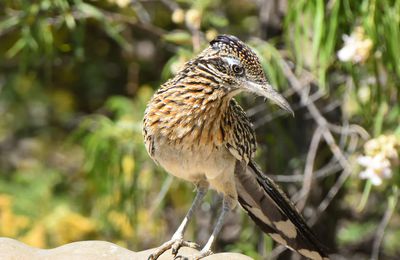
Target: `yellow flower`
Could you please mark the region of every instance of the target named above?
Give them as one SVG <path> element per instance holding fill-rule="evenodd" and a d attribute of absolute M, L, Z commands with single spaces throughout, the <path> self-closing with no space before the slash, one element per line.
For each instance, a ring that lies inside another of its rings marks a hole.
<path fill-rule="evenodd" d="M 70 209 L 63 209 L 65 210 L 59 218 L 55 224 L 55 231 L 54 229 L 56 239 L 59 244 L 63 244 L 82 239 L 89 234 L 94 232 L 96 229 L 96 225 L 92 219 L 86 217 L 74 212 L 71 212 Z"/>
<path fill-rule="evenodd" d="M 399 138 L 394 135 L 382 135 L 378 137 L 373 139 L 372 139 L 365 143 L 364 148 L 366 154 L 369 155 L 375 155 L 379 153 L 381 153 L 386 157 L 389 159 L 393 160 L 397 160 L 398 158 L 398 150 L 400 147 L 400 138 Z"/>
<path fill-rule="evenodd" d="M 124 178 L 124 182 L 127 183 L 131 183 L 133 178 L 133 173 L 135 165 L 135 163 L 134 159 L 132 155 L 128 154 L 129 155 L 125 155 L 122 159 L 122 170 Z"/>
<path fill-rule="evenodd" d="M 0 194 L 0 236 L 4 236 L 16 238 L 21 231 L 27 227 L 29 223 L 29 219 L 25 216 L 13 214 L 15 213 L 12 210 L 12 196 L 4 194 Z"/>
<path fill-rule="evenodd" d="M 4 194 L 0 194 L 0 210 L 3 211 L 5 209 L 9 209 L 11 206 L 11 201 L 12 199 L 10 195 Z"/>
<path fill-rule="evenodd" d="M 117 211 L 113 210 L 108 215 L 108 219 L 113 225 L 118 230 L 119 230 L 124 238 L 129 238 L 133 236 L 133 231 L 134 231 L 132 226 L 127 215 Z"/>
<path fill-rule="evenodd" d="M 42 248 L 46 247 L 46 231 L 44 225 L 41 223 L 36 223 L 30 231 L 22 237 L 19 239 L 23 242 L 31 246 Z"/>

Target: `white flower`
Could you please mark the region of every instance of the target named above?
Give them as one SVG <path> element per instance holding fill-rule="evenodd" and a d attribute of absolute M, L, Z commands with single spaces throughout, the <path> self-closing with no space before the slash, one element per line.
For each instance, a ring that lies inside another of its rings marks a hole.
<path fill-rule="evenodd" d="M 131 2 L 131 0 L 108 0 L 108 2 L 116 4 L 117 6 L 123 8 L 128 6 Z"/>
<path fill-rule="evenodd" d="M 189 9 L 186 13 L 185 17 L 186 25 L 190 28 L 195 29 L 199 29 L 201 25 L 202 15 L 202 14 L 199 10 L 195 9 Z"/>
<path fill-rule="evenodd" d="M 175 9 L 172 14 L 172 21 L 177 24 L 180 24 L 184 22 L 185 18 L 185 11 L 183 9 L 177 8 L 179 9 Z"/>
<path fill-rule="evenodd" d="M 379 185 L 381 184 L 383 179 L 387 179 L 391 178 L 392 174 L 391 165 L 389 160 L 382 154 L 378 154 L 374 156 L 362 156 L 358 157 L 357 162 L 362 166 L 367 168 L 363 171 L 359 173 L 361 174 L 359 175 L 361 179 L 370 179 L 373 185 Z"/>
<path fill-rule="evenodd" d="M 362 27 L 356 27 L 354 31 L 351 35 L 343 35 L 344 46 L 338 51 L 337 55 L 340 60 L 344 62 L 351 61 L 355 63 L 361 63 L 367 60 L 370 54 L 373 44 L 371 39 L 365 37 L 364 30 Z"/>
<path fill-rule="evenodd" d="M 344 45 L 338 52 L 337 54 L 339 59 L 340 60 L 344 62 L 350 61 L 355 55 L 356 53 L 356 49 L 357 47 L 355 39 L 347 35 L 343 35 L 342 37 L 345 44 Z"/>

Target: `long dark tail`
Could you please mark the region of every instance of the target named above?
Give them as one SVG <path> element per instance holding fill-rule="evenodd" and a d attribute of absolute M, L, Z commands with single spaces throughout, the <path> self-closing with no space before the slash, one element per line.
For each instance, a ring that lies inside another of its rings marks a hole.
<path fill-rule="evenodd" d="M 297 210 L 284 193 L 273 181 L 262 173 L 254 162 L 250 162 L 246 169 L 237 169 L 235 174 L 236 178 L 236 185 L 238 192 L 238 198 L 241 205 L 253 220 L 263 231 L 271 236 L 275 241 L 308 258 L 318 260 L 329 259 L 322 246 Z"/>

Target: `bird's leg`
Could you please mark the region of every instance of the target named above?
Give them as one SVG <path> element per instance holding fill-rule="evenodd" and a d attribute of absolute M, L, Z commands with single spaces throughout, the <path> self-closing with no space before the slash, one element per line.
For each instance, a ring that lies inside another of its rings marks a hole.
<path fill-rule="evenodd" d="M 223 225 L 226 214 L 232 209 L 231 204 L 227 198 L 228 197 L 224 197 L 223 202 L 222 210 L 219 216 L 212 233 L 206 244 L 201 251 L 199 257 L 200 258 L 204 257 L 208 255 L 212 254 L 211 248 L 214 242 L 216 237 L 219 233 Z"/>
<path fill-rule="evenodd" d="M 206 244 L 202 249 L 199 254 L 195 255 L 192 257 L 187 258 L 185 257 L 181 257 L 184 259 L 196 259 L 194 260 L 200 259 L 214 253 L 211 250 L 211 249 L 216 237 L 219 233 L 223 225 L 226 214 L 233 209 L 236 204 L 231 200 L 233 199 L 227 196 L 224 196 L 222 210 L 215 225 L 212 233 Z"/>
<path fill-rule="evenodd" d="M 185 246 L 193 248 L 197 248 L 198 247 L 196 243 L 185 241 L 183 239 L 183 235 L 191 218 L 196 209 L 200 205 L 208 190 L 208 186 L 204 187 L 205 186 L 199 186 L 194 200 L 191 206 L 184 219 L 170 240 L 166 242 L 156 249 L 156 251 L 151 254 L 148 258 L 148 260 L 154 260 L 156 259 L 167 250 L 172 249 L 172 254 L 175 255 L 177 254 L 178 250 L 181 246 Z"/>

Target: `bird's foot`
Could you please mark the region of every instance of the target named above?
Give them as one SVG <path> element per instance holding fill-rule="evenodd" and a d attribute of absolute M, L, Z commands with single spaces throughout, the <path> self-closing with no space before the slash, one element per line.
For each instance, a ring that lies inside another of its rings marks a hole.
<path fill-rule="evenodd" d="M 174 258 L 174 260 L 198 260 L 210 255 L 214 253 L 210 250 L 202 250 L 197 254 L 189 256 L 185 256 L 179 255 Z"/>
<path fill-rule="evenodd" d="M 198 244 L 189 241 L 185 241 L 182 239 L 171 239 L 163 244 L 154 251 L 148 258 L 148 260 L 155 260 L 161 255 L 165 252 L 170 249 L 173 256 L 176 256 L 180 247 L 184 246 L 192 248 L 197 249 L 199 248 Z"/>

